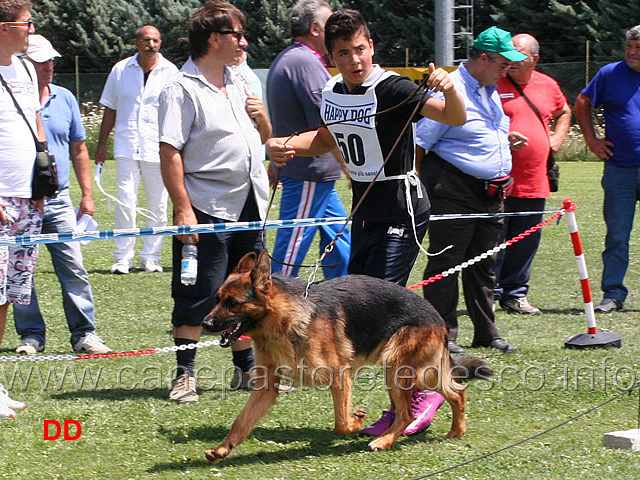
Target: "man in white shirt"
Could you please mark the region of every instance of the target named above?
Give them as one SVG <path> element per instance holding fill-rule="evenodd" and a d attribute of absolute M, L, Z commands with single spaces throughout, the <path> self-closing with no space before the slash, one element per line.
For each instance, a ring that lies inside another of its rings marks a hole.
<path fill-rule="evenodd" d="M 43 142 L 45 137 L 39 115 L 38 85 L 34 68 L 21 61 L 16 55 L 27 52 L 29 37 L 34 31 L 30 9 L 32 5 L 29 0 L 0 0 L 0 75 L 2 79 L 0 86 L 0 240 L 5 241 L 16 235 L 38 234 L 41 230 L 44 199 L 32 200 L 31 178 L 36 154 L 35 136 Z M 34 245 L 0 246 L 0 345 L 4 333 L 9 303 L 26 304 L 30 302 L 31 288 L 38 250 Z M 15 417 L 15 409 L 25 409 L 24 403 L 11 399 L 5 388 L 0 383 L 0 419 Z M 19 111 L 16 104 L 20 106 L 24 116 Z"/>
<path fill-rule="evenodd" d="M 158 52 L 162 43 L 160 32 L 153 26 L 147 25 L 140 28 L 134 42 L 138 50 L 137 54 L 119 61 L 112 69 L 105 85 L 100 101 L 105 107 L 95 158 L 96 164 L 105 163 L 107 152 L 107 142 L 111 131 L 115 126 L 114 143 L 114 154 L 117 164 L 117 204 L 115 208 L 115 229 L 136 229 L 136 212 L 139 181 L 143 179 L 149 214 L 147 227 L 163 227 L 167 225 L 167 205 L 168 195 L 163 183 L 160 168 L 158 124 L 158 98 L 163 88 L 179 70 Z M 111 268 L 111 273 L 124 274 L 129 273 L 133 265 L 135 238 L 115 239 L 114 264 Z M 142 269 L 148 272 L 163 272 L 159 262 L 163 237 L 145 237 L 143 249 L 140 253 Z"/>

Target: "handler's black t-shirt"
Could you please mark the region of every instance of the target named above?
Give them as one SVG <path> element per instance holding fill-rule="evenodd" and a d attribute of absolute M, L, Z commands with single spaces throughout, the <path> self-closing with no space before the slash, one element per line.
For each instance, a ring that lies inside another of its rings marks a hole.
<path fill-rule="evenodd" d="M 418 86 L 407 77 L 395 75 L 379 82 L 375 88 L 379 112 L 392 108 L 411 97 L 407 103 L 392 111 L 375 117 L 375 127 L 382 154 L 386 158 L 401 133 L 417 104 L 420 104 L 419 111 L 430 96 L 419 91 L 412 97 Z M 406 197 L 406 186 L 404 180 L 388 180 L 384 181 L 377 180 L 354 216 L 354 220 L 372 222 L 388 222 L 405 221 L 409 219 Z M 413 130 L 413 125 L 409 125 L 385 167 L 385 175 L 392 176 L 404 174 L 412 170 L 414 166 L 415 144 Z M 419 215 L 429 210 L 430 205 L 424 185 L 420 181 L 418 187 L 422 192 L 422 198 L 418 198 L 416 186 L 411 188 L 411 193 L 414 215 Z M 353 190 L 353 208 L 358 203 L 370 183 L 352 180 Z M 366 91 L 366 87 L 357 87 L 350 95 L 361 95 Z M 337 83 L 332 91 L 344 94 L 343 83 Z M 411 121 L 416 123 L 422 116 L 418 112 Z"/>

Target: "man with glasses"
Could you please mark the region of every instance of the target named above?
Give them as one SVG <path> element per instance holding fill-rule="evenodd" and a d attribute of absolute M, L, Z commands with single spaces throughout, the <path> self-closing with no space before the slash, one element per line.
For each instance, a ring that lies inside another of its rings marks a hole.
<path fill-rule="evenodd" d="M 11 236 L 38 234 L 41 230 L 44 199 L 32 199 L 32 175 L 36 154 L 36 145 L 33 134 L 41 141 L 46 140 L 39 116 L 38 82 L 33 66 L 19 59 L 16 55 L 25 53 L 29 43 L 29 34 L 33 32 L 30 9 L 32 5 L 29 0 L 0 0 L 0 112 L 0 240 L 7 241 Z M 9 304 L 29 304 L 38 248 L 33 245 L 0 246 L 0 345 L 4 334 Z M 0 418 L 13 418 L 15 408 L 23 408 L 24 405 L 11 399 L 5 389 L 0 384 Z"/>
<path fill-rule="evenodd" d="M 114 155 L 117 165 L 117 203 L 115 207 L 115 229 L 136 229 L 136 215 L 139 182 L 143 180 L 149 214 L 147 221 L 148 228 L 167 226 L 167 207 L 168 195 L 163 183 L 160 167 L 157 118 L 158 98 L 162 89 L 179 70 L 159 53 L 162 42 L 160 33 L 156 27 L 147 24 L 139 29 L 134 42 L 138 50 L 137 54 L 119 61 L 112 69 L 105 85 L 100 101 L 105 107 L 95 158 L 96 165 L 106 161 L 108 137 L 115 126 L 114 143 Z M 162 236 L 144 237 L 144 245 L 140 255 L 140 268 L 147 272 L 163 272 L 159 262 L 163 240 Z M 111 268 L 111 273 L 126 274 L 132 270 L 136 238 L 116 238 L 115 262 Z"/>
<path fill-rule="evenodd" d="M 509 33 L 494 26 L 478 35 L 470 52 L 469 59 L 451 74 L 456 88 L 463 96 L 467 111 L 467 122 L 461 126 L 449 126 L 423 118 L 417 125 L 417 142 L 420 154 L 429 151 L 421 162 L 420 177 L 426 186 L 431 203 L 432 214 L 503 213 L 504 202 L 513 181 L 509 176 L 512 165 L 509 140 L 509 118 L 505 115 L 496 88 L 497 81 L 505 76 L 511 63 L 526 59 L 526 55 L 515 50 Z M 497 245 L 503 230 L 504 220 L 501 216 L 486 218 L 469 218 L 432 222 L 429 228 L 429 259 L 424 274 L 425 279 L 432 277 L 488 251 Z M 511 351 L 515 348 L 501 338 L 494 322 L 494 297 L 495 275 L 493 271 L 498 254 L 494 254 L 462 270 L 462 280 L 467 310 L 474 325 L 473 347 L 489 347 L 505 352 Z M 423 293 L 443 318 L 448 328 L 449 352 L 463 355 L 464 349 L 457 344 L 458 324 L 457 313 L 458 297 L 458 272 L 424 286 Z"/>
<path fill-rule="evenodd" d="M 551 197 L 547 167 L 550 151 L 555 154 L 560 148 L 571 124 L 571 109 L 557 82 L 549 76 L 535 70 L 540 57 L 538 40 L 528 34 L 517 34 L 512 39 L 515 49 L 527 56 L 525 60 L 512 63 L 505 76 L 496 83 L 505 113 L 510 119 L 509 137 L 512 144 L 513 167 L 511 173 L 515 181 L 511 196 L 505 200 L 505 212 L 544 212 L 546 198 Z M 532 264 L 543 233 L 539 230 L 500 252 L 495 272 L 497 276 L 495 298 L 504 309 L 510 313 L 534 315 L 542 313 L 539 309 L 531 305 L 527 297 Z M 505 218 L 505 230 L 502 239 L 510 239 L 541 222 L 543 213 Z M 536 108 L 537 114 L 529 104 L 528 100 Z M 555 127 L 550 129 L 551 122 Z"/>
<path fill-rule="evenodd" d="M 161 168 L 164 180 L 174 205 L 174 225 L 218 224 L 228 222 L 264 220 L 267 213 L 269 183 L 264 165 L 262 145 L 271 134 L 271 127 L 261 98 L 247 94 L 243 81 L 229 65 L 236 65 L 248 44 L 244 34 L 247 18 L 237 7 L 225 2 L 209 1 L 195 13 L 189 23 L 188 32 L 190 56 L 178 75 L 169 83 L 160 96 L 159 120 Z M 173 382 L 169 398 L 177 403 L 197 402 L 194 368 L 196 350 L 190 347 L 200 339 L 202 320 L 215 304 L 217 290 L 245 253 L 263 250 L 259 230 L 175 236 L 173 240 L 173 265 L 172 294 L 174 301 L 172 320 L 175 345 L 188 347 L 177 351 L 177 377 Z M 254 365 L 250 338 L 233 344 L 234 381 L 231 388 L 246 387 L 249 381 L 249 372 Z M 197 280 L 194 285 L 183 285 L 180 280 L 181 250 L 184 243 L 195 243 L 198 248 L 198 265 Z"/>
<path fill-rule="evenodd" d="M 301 0 L 290 9 L 289 20 L 293 44 L 279 54 L 270 67 L 267 83 L 267 99 L 275 136 L 282 137 L 319 126 L 321 122 L 320 110 L 322 89 L 331 76 L 323 56 L 327 54 L 325 43 L 324 25 L 332 12 L 329 4 L 322 0 Z M 283 187 L 280 205 L 280 219 L 346 217 L 346 212 L 334 187 L 341 174 L 342 156 L 337 147 L 331 152 L 307 158 L 295 157 L 279 170 Z M 321 254 L 342 228 L 342 223 L 317 227 L 302 227 L 278 229 L 273 251 L 272 271 L 296 277 L 317 231 L 320 235 L 319 249 Z M 324 278 L 330 278 L 346 275 L 350 253 L 350 232 L 346 230 L 335 244 L 333 250 L 324 258 L 324 263 L 337 266 L 323 268 Z M 277 168 L 271 164 L 270 175 L 275 182 Z"/>

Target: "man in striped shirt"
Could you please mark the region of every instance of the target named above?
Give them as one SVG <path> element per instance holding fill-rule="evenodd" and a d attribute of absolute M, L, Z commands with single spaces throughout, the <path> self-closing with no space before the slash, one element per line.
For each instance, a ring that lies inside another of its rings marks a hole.
<path fill-rule="evenodd" d="M 196 12 L 189 25 L 189 43 L 191 55 L 177 76 L 169 83 L 160 96 L 159 122 L 161 167 L 165 184 L 174 205 L 174 225 L 189 225 L 262 220 L 266 217 L 268 200 L 268 178 L 262 162 L 262 143 L 271 135 L 271 126 L 261 99 L 246 93 L 243 83 L 227 65 L 237 64 L 247 43 L 244 33 L 246 18 L 242 12 L 228 2 L 208 2 Z M 258 230 L 175 236 L 173 242 L 173 268 L 172 291 L 174 306 L 172 317 L 174 339 L 177 346 L 194 344 L 200 339 L 202 318 L 214 307 L 217 289 L 245 253 L 262 249 Z M 173 382 L 170 399 L 179 403 L 198 401 L 194 379 L 195 348 L 177 351 L 177 378 Z M 250 340 L 242 340 L 232 346 L 235 368 L 232 389 L 247 385 L 253 362 L 253 355 Z M 181 248 L 187 241 L 198 245 L 198 275 L 195 285 L 182 285 L 180 279 Z"/>

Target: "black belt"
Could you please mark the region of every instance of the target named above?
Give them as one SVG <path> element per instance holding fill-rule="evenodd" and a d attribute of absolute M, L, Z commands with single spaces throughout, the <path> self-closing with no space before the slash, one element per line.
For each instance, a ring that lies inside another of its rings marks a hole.
<path fill-rule="evenodd" d="M 435 161 L 443 170 L 453 174 L 463 179 L 477 195 L 485 198 L 488 197 L 497 200 L 502 201 L 508 197 L 510 192 L 513 187 L 514 179 L 510 175 L 490 180 L 479 179 L 462 171 L 442 158 L 433 151 L 429 152 L 424 159 Z"/>

